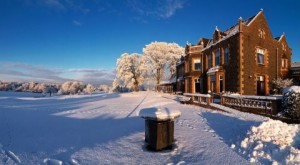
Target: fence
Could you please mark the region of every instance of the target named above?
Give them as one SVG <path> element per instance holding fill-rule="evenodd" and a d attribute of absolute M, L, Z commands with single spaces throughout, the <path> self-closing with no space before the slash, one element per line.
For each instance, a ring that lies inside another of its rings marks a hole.
<path fill-rule="evenodd" d="M 247 112 L 266 115 L 275 115 L 280 111 L 281 107 L 281 97 L 277 97 L 263 96 L 265 97 L 259 96 L 244 96 L 226 95 L 222 95 L 221 99 L 221 103 L 222 105 L 227 106 Z"/>
<path fill-rule="evenodd" d="M 211 95 L 207 94 L 203 94 L 189 93 L 184 93 L 184 96 L 192 98 L 191 99 L 190 101 L 195 104 L 208 105 L 212 102 L 212 98 Z"/>

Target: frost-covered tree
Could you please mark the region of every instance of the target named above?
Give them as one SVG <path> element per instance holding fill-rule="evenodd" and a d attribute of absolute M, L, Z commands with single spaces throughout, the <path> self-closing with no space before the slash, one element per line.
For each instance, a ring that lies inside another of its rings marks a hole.
<path fill-rule="evenodd" d="M 81 83 L 76 81 L 70 82 L 72 81 L 66 81 L 68 82 L 64 82 L 61 86 L 58 92 L 58 94 L 77 94 L 83 91 L 84 87 L 85 86 Z"/>
<path fill-rule="evenodd" d="M 144 48 L 143 47 L 143 52 L 145 57 L 146 63 L 148 67 L 147 68 L 148 72 L 152 78 L 153 77 L 156 81 L 156 84 L 159 84 L 165 73 L 167 69 L 170 71 L 171 75 L 175 75 L 174 74 L 176 70 L 176 63 L 179 58 L 184 54 L 184 48 L 175 43 L 157 42 L 152 42 Z"/>
<path fill-rule="evenodd" d="M 107 85 L 103 84 L 101 85 L 97 88 L 101 91 L 109 92 L 110 91 L 110 87 Z"/>
<path fill-rule="evenodd" d="M 123 80 L 126 85 L 127 86 L 132 84 L 134 91 L 138 91 L 139 90 L 139 86 L 143 81 L 145 76 L 145 72 L 146 70 L 143 56 L 140 55 L 136 53 L 131 54 L 125 53 L 121 55 L 121 56 L 117 61 L 117 70 L 116 68 L 117 74 L 117 78 Z"/>
<path fill-rule="evenodd" d="M 7 82 L 0 82 L 0 91 L 7 91 L 12 90 L 12 84 Z"/>
<path fill-rule="evenodd" d="M 118 91 L 116 92 L 120 92 L 120 87 L 119 82 L 117 78 L 115 78 L 112 84 L 112 91 L 114 92 Z"/>
<path fill-rule="evenodd" d="M 84 93 L 91 94 L 95 91 L 95 87 L 91 84 L 87 84 L 85 88 L 83 90 Z"/>
<path fill-rule="evenodd" d="M 279 79 L 274 79 L 272 82 L 274 86 L 274 91 L 272 91 L 276 94 L 279 94 L 283 92 L 283 89 L 288 87 L 292 85 L 293 83 L 293 79 L 285 79 L 277 78 Z"/>

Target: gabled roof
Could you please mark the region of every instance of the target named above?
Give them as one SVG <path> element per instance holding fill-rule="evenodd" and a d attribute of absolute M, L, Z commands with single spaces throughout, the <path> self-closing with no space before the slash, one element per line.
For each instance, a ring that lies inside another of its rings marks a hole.
<path fill-rule="evenodd" d="M 202 51 L 209 49 L 210 47 L 215 45 L 235 35 L 238 33 L 239 33 L 239 23 L 236 24 L 228 29 L 222 32 L 221 33 L 221 37 L 222 35 L 221 39 L 214 43 L 212 39 L 209 40 L 207 45 Z M 239 19 L 246 25 L 248 26 L 256 19 L 258 15 L 262 13 L 262 9 L 259 13 L 254 16 L 251 17 L 244 20 L 242 20 L 242 18 Z"/>
<path fill-rule="evenodd" d="M 254 16 L 249 18 L 245 20 L 246 25 L 248 26 L 252 25 L 251 24 L 258 16 L 259 15 L 263 13 L 263 9 L 261 9 L 259 13 Z"/>
<path fill-rule="evenodd" d="M 279 41 L 286 35 L 284 34 L 283 34 L 279 37 L 274 38 L 278 41 Z"/>

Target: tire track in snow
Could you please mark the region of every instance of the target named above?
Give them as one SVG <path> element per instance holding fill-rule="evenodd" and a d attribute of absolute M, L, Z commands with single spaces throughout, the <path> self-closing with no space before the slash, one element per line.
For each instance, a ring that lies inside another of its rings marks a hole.
<path fill-rule="evenodd" d="M 136 110 L 144 101 L 147 97 L 149 94 L 149 92 L 147 92 L 146 96 L 142 99 L 140 103 L 128 114 L 126 118 L 130 117 Z"/>

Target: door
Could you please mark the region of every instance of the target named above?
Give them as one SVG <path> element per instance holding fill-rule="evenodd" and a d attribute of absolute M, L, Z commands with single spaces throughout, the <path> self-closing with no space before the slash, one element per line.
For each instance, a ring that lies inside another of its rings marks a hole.
<path fill-rule="evenodd" d="M 224 87 L 223 82 L 223 76 L 220 76 L 219 81 L 219 83 L 220 91 L 218 92 L 222 93 L 224 89 L 223 85 Z"/>
<path fill-rule="evenodd" d="M 257 79 L 257 95 L 265 95 L 265 85 L 264 76 L 258 76 Z"/>
<path fill-rule="evenodd" d="M 194 80 L 195 81 L 194 86 L 195 84 L 195 93 L 200 93 L 200 87 L 201 87 L 200 83 L 200 79 L 199 78 Z"/>

